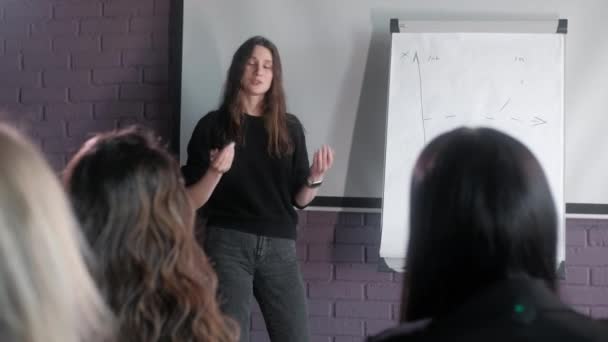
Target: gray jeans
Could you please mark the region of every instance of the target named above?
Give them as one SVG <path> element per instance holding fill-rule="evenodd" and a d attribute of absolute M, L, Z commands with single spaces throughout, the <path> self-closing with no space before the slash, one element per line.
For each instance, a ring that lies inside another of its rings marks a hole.
<path fill-rule="evenodd" d="M 249 342 L 251 308 L 253 296 L 258 301 L 271 341 L 276 342 L 305 342 L 309 340 L 308 324 L 305 293 L 296 255 L 295 240 L 266 237 L 218 227 L 207 227 L 205 237 L 205 250 L 211 261 L 219 279 L 219 300 L 223 312 L 237 321 L 241 328 L 241 342 Z"/>

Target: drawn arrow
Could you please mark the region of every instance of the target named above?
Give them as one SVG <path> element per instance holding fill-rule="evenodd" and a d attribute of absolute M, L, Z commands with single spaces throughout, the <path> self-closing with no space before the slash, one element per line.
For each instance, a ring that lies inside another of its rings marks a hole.
<path fill-rule="evenodd" d="M 500 112 L 502 112 L 509 103 L 511 99 L 510 97 L 501 108 L 499 111 Z"/>
<path fill-rule="evenodd" d="M 413 62 L 416 62 L 417 66 L 418 74 L 419 78 L 420 100 L 420 108 L 422 121 L 423 129 L 423 134 L 424 142 L 426 142 L 426 129 L 424 121 L 428 119 L 426 118 L 425 117 L 424 113 L 423 98 L 423 94 L 422 79 L 421 74 L 420 63 L 417 51 L 416 51 L 413 58 Z"/>
<path fill-rule="evenodd" d="M 540 118 L 535 116 L 533 120 L 531 120 L 532 126 L 536 126 L 540 125 L 545 124 L 548 122 Z"/>
<path fill-rule="evenodd" d="M 483 117 L 489 120 L 493 120 L 495 119 L 494 114 L 498 114 L 502 112 L 509 104 L 511 100 L 511 98 L 508 98 L 498 111 L 485 114 L 481 114 Z"/>

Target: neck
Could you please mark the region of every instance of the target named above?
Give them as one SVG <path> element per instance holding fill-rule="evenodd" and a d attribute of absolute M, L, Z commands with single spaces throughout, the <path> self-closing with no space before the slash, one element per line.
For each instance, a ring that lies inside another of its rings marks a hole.
<path fill-rule="evenodd" d="M 263 116 L 263 103 L 264 95 L 242 95 L 241 102 L 243 106 L 243 110 L 248 114 L 254 116 Z"/>

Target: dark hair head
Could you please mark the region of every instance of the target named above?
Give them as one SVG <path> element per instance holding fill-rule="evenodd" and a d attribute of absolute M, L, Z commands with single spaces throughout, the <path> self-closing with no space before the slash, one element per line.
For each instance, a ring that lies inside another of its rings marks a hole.
<path fill-rule="evenodd" d="M 268 153 L 279 156 L 293 152 L 293 146 L 287 130 L 286 103 L 283 82 L 282 63 L 277 47 L 267 38 L 260 36 L 254 36 L 245 41 L 234 53 L 225 84 L 223 98 L 220 107 L 221 112 L 225 115 L 226 139 L 242 142 L 242 134 L 241 127 L 244 110 L 241 100 L 241 83 L 247 62 L 251 57 L 255 46 L 261 46 L 268 49 L 272 56 L 272 70 L 273 76 L 270 88 L 265 95 L 263 109 L 266 129 L 269 133 L 268 142 Z"/>
<path fill-rule="evenodd" d="M 533 155 L 522 143 L 507 135 L 488 128 L 471 129 L 460 128 L 439 136 L 424 149 L 418 159 L 413 172 L 410 203 L 410 237 L 406 262 L 407 280 L 405 286 L 408 293 L 402 320 L 414 320 L 440 316 L 447 313 L 480 290 L 512 274 L 521 273 L 544 280 L 550 288 L 555 289 L 557 222 L 556 208 L 542 167 Z"/>
<path fill-rule="evenodd" d="M 64 179 L 83 230 L 98 260 L 94 270 L 108 302 L 119 318 L 119 339 L 133 341 L 157 341 L 173 336 L 179 340 L 197 340 L 230 341 L 233 337 L 215 301 L 217 279 L 205 255 L 195 240 L 193 228 L 193 211 L 184 188 L 177 163 L 149 132 L 132 128 L 120 131 L 102 134 L 90 140 L 69 163 L 64 175 Z"/>

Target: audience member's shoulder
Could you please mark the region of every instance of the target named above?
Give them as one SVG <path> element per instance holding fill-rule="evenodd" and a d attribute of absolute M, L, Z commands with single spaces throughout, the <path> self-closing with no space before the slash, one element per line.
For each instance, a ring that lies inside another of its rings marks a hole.
<path fill-rule="evenodd" d="M 576 338 L 576 340 L 585 341 L 608 341 L 608 321 L 604 320 L 596 320 L 569 309 L 568 311 L 563 311 L 549 312 L 545 313 L 545 319 L 551 321 L 552 325 L 558 330 L 560 335 L 564 336 L 564 341 L 574 340 L 568 338 Z"/>
<path fill-rule="evenodd" d="M 404 323 L 392 328 L 386 330 L 374 336 L 370 336 L 366 342 L 386 342 L 409 341 L 420 341 L 426 328 L 430 322 L 430 318 L 429 320 L 423 320 L 412 322 Z"/>

